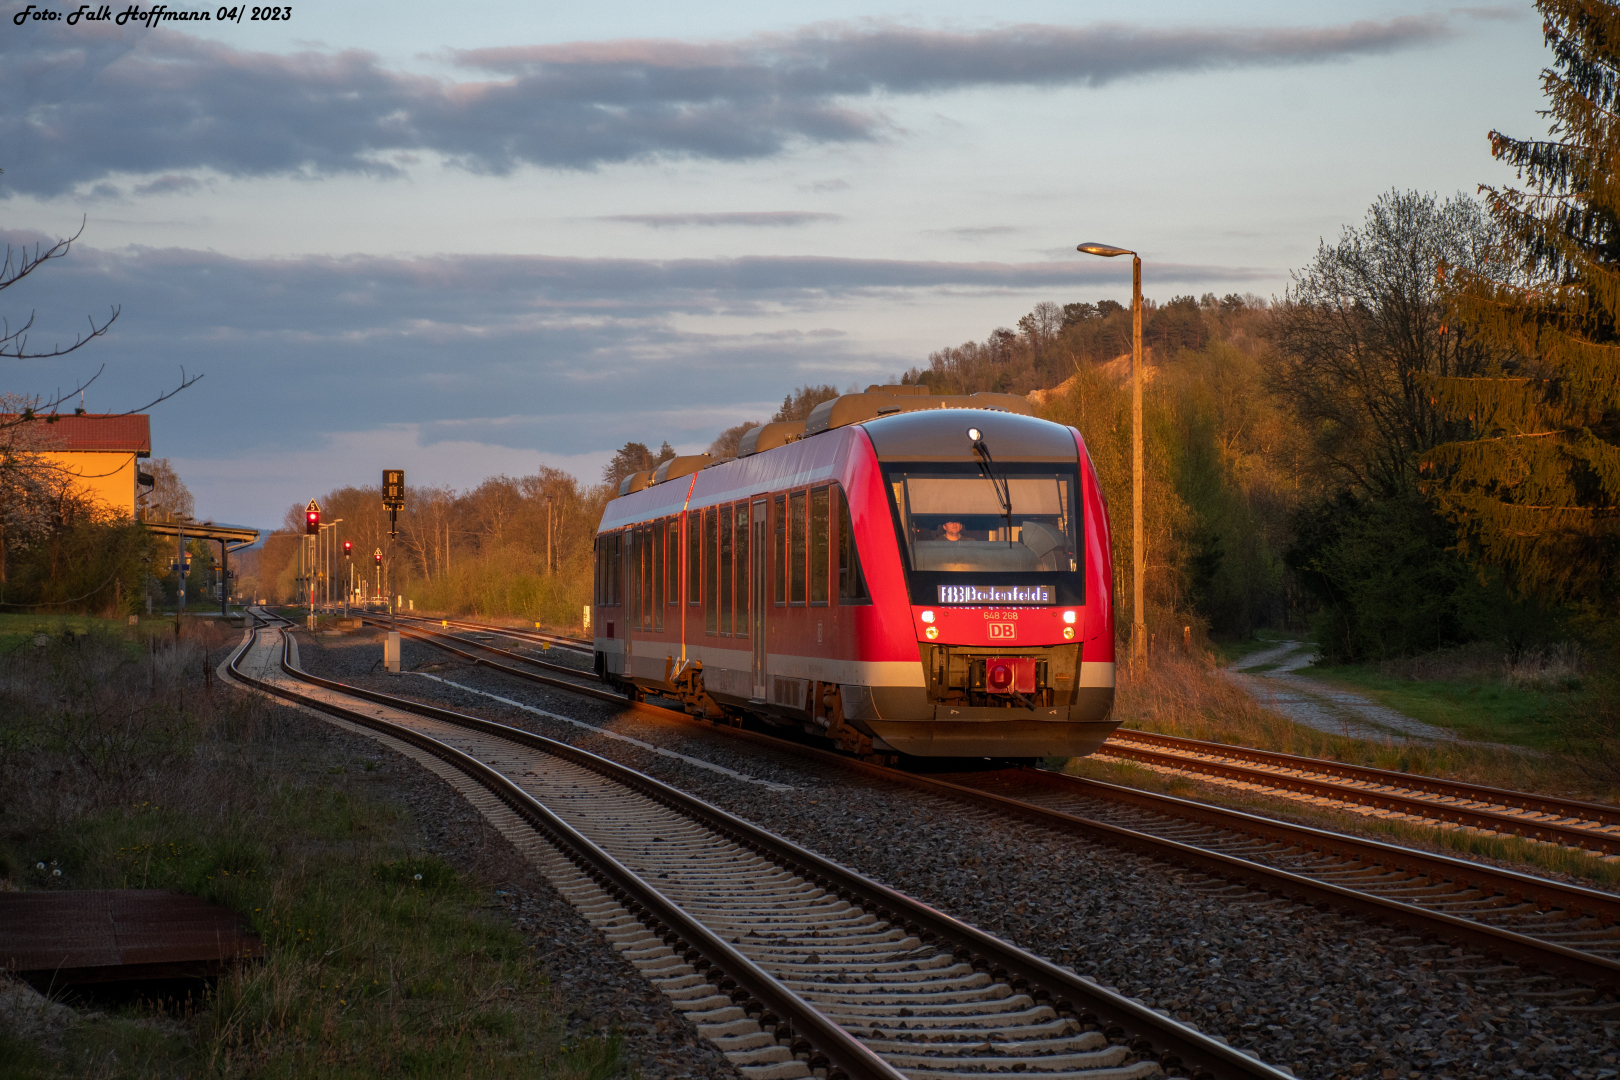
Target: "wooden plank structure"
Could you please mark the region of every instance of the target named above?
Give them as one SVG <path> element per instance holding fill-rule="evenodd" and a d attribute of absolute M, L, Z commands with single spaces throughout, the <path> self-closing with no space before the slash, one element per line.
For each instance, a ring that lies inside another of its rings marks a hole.
<path fill-rule="evenodd" d="M 266 948 L 239 913 L 199 898 L 168 890 L 89 890 L 71 891 L 0 892 L 0 966 L 43 992 L 90 984 L 217 976 L 239 961 L 263 957 Z"/>

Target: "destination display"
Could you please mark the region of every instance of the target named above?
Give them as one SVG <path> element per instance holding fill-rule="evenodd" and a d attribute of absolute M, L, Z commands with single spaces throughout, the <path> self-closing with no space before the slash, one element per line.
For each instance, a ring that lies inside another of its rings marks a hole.
<path fill-rule="evenodd" d="M 938 585 L 939 604 L 984 604 L 1001 605 L 1012 604 L 1035 605 L 1051 605 L 1056 603 L 1056 588 L 1049 585 Z"/>

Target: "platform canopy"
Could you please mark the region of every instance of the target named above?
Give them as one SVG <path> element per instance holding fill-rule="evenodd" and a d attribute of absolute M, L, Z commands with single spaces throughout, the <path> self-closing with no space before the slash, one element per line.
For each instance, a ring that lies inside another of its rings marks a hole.
<path fill-rule="evenodd" d="M 154 533 L 163 536 L 177 537 L 183 532 L 186 538 L 220 542 L 233 551 L 257 543 L 260 537 L 260 530 L 251 527 L 206 521 L 195 521 L 171 519 L 142 518 L 141 523 Z"/>

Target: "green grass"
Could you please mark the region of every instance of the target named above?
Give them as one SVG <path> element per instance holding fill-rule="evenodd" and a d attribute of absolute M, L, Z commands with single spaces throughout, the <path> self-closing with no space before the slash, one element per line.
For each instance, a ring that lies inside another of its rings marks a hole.
<path fill-rule="evenodd" d="M 1484 676 L 1446 680 L 1420 681 L 1389 676 L 1363 665 L 1301 667 L 1298 673 L 1339 688 L 1355 691 L 1382 705 L 1421 722 L 1455 732 L 1462 739 L 1510 744 L 1545 750 L 1564 750 L 1565 718 L 1570 708 L 1579 702 L 1581 691 L 1538 689 L 1511 684 L 1498 677 Z"/>
<path fill-rule="evenodd" d="M 172 636 L 174 632 L 174 613 L 138 616 L 135 626 L 129 625 L 127 615 L 113 620 L 86 615 L 59 615 L 0 612 L 0 655 L 32 646 L 37 635 L 43 633 L 53 639 L 61 639 L 68 630 L 75 636 L 96 635 L 144 642 L 146 637 L 160 635 Z M 187 616 L 188 624 L 198 621 Z"/>
<path fill-rule="evenodd" d="M 23 1078 L 220 1076 L 261 1078 L 540 1077 L 597 1080 L 620 1071 L 618 1036 L 571 1037 L 565 1028 L 568 1011 L 519 932 L 491 911 L 489 888 L 413 847 L 413 827 L 401 808 L 361 793 L 365 768 L 345 769 L 322 740 L 258 700 L 201 684 L 203 649 L 219 649 L 226 630 L 201 627 L 171 658 L 128 660 L 129 640 L 106 635 L 9 659 L 0 679 L 0 788 L 11 792 L 0 847 L 0 888 L 172 888 L 226 905 L 243 914 L 268 946 L 267 958 L 224 977 L 200 1003 L 175 1016 L 132 1005 L 94 1016 L 80 1010 L 45 1039 L 24 1037 L 0 1014 L 0 1073 Z M 105 707 L 143 698 L 144 712 Z"/>

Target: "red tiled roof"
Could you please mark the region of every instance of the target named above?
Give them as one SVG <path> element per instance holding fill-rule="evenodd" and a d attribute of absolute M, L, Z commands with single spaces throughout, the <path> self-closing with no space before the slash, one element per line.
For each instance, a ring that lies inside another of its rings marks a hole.
<path fill-rule="evenodd" d="M 48 423 L 50 416 L 41 416 L 38 421 L 45 443 L 42 449 L 61 451 L 98 452 L 130 452 L 149 456 L 151 447 L 149 416 L 145 414 L 119 415 L 95 414 L 63 414 L 57 416 L 54 423 Z"/>

